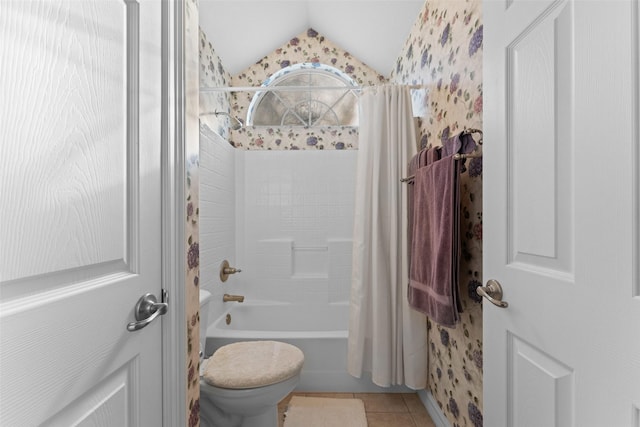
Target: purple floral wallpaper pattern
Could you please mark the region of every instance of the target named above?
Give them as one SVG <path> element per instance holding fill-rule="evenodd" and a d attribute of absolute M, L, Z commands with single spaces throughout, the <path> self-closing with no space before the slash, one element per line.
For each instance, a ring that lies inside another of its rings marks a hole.
<path fill-rule="evenodd" d="M 334 149 L 338 150 L 347 149 L 356 149 L 358 145 L 358 131 L 357 127 L 345 126 L 291 127 L 292 126 L 272 127 L 250 126 L 233 132 L 234 143 L 236 147 L 242 147 L 248 149 L 289 150 Z"/>
<path fill-rule="evenodd" d="M 205 88 L 228 87 L 231 80 L 231 76 L 225 69 L 211 42 L 207 40 L 206 34 L 200 28 L 199 35 L 200 43 L 199 47 L 200 63 L 199 79 L 201 88 Z M 229 118 L 224 116 L 219 117 L 212 113 L 216 111 L 230 113 L 230 97 L 229 93 L 220 91 L 210 91 L 212 92 L 201 91 L 199 96 L 200 118 L 201 123 L 205 124 L 225 139 L 229 140 Z"/>
<path fill-rule="evenodd" d="M 197 154 L 192 153 L 187 157 L 186 172 L 186 240 L 185 244 L 186 258 L 186 278 L 185 282 L 188 305 L 187 310 L 187 391 L 188 405 L 187 409 L 188 427 L 197 427 L 199 423 L 199 299 L 200 254 L 199 249 L 199 158 Z"/>
<path fill-rule="evenodd" d="M 199 131 L 197 117 L 199 110 L 199 100 L 193 96 L 186 98 L 185 109 L 185 197 L 184 204 L 186 221 L 185 226 L 184 258 L 186 267 L 185 288 L 185 310 L 187 331 L 186 366 L 186 415 L 185 426 L 190 427 L 198 427 L 200 419 L 199 412 L 199 287 L 199 178 Z M 185 38 L 184 42 L 185 54 L 185 88 L 188 93 L 194 93 L 198 90 L 199 82 L 199 60 L 198 56 L 199 46 L 198 0 L 187 0 L 184 5 L 185 9 L 184 24 Z"/>
<path fill-rule="evenodd" d="M 423 116 L 419 118 L 420 137 L 419 148 L 441 145 L 443 141 L 466 128 L 482 128 L 482 53 L 483 31 L 480 0 L 426 0 L 391 73 L 390 81 L 401 84 L 423 85 L 425 90 L 415 91 L 414 101 L 421 104 Z M 475 291 L 482 282 L 482 158 L 466 160 L 461 178 L 461 207 L 462 259 L 460 269 L 460 291 L 463 307 L 460 324 L 455 328 L 446 328 L 428 320 L 429 348 L 429 389 L 452 426 L 457 427 L 467 426 L 478 427 L 483 426 L 482 401 L 482 303 Z"/>
<path fill-rule="evenodd" d="M 313 29 L 309 29 L 293 38 L 286 43 L 265 56 L 246 70 L 231 78 L 231 86 L 259 86 L 280 69 L 297 63 L 324 63 L 345 72 L 359 85 L 373 85 L 385 82 L 386 78 L 347 52 L 337 46 Z M 353 149 L 357 148 L 358 136 L 357 127 L 337 126 L 303 128 L 299 127 L 252 127 L 230 132 L 230 139 L 233 145 L 240 148 L 258 150 Z M 254 92 L 241 92 L 231 94 L 231 112 L 244 120 Z"/>

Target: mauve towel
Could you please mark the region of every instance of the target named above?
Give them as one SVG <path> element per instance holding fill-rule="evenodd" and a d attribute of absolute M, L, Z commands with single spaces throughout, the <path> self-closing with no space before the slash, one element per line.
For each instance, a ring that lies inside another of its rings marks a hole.
<path fill-rule="evenodd" d="M 461 132 L 443 141 L 441 152 L 441 157 L 445 157 L 459 153 L 462 154 L 468 154 L 474 151 L 478 147 L 471 134 Z M 462 173 L 466 171 L 465 161 L 464 159 L 459 161 L 459 172 Z"/>
<path fill-rule="evenodd" d="M 410 282 L 408 292 L 409 305 L 443 326 L 454 327 L 458 321 L 461 308 L 458 285 L 459 263 L 459 163 L 450 155 L 426 165 L 415 172 L 413 198 L 413 234 L 411 242 Z M 433 155 L 427 157 L 438 158 Z"/>
<path fill-rule="evenodd" d="M 408 265 L 411 266 L 411 254 L 413 230 L 413 208 L 414 180 L 407 181 L 408 188 L 407 195 L 407 212 L 408 218 L 407 227 Z M 407 166 L 406 177 L 414 176 L 417 170 L 427 164 L 427 148 L 425 148 L 412 157 Z"/>
<path fill-rule="evenodd" d="M 461 132 L 456 135 L 450 138 L 443 142 L 442 151 L 441 155 L 443 158 L 457 153 L 466 154 L 470 153 L 476 149 L 476 144 L 471 134 Z"/>

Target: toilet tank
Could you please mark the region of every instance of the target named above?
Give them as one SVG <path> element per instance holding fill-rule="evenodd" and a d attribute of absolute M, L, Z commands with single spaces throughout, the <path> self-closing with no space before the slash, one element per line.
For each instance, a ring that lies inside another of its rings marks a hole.
<path fill-rule="evenodd" d="M 210 292 L 200 289 L 199 293 L 200 309 L 200 316 L 199 314 L 200 322 L 200 351 L 203 352 L 206 347 L 206 333 L 207 327 L 209 323 L 209 316 L 210 308 L 211 296 Z"/>

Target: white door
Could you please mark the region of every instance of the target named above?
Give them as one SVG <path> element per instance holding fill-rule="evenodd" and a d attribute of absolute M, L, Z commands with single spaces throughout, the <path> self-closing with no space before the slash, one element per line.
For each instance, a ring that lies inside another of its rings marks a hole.
<path fill-rule="evenodd" d="M 640 365 L 639 202 L 639 64 L 639 6 L 637 0 L 513 1 L 484 1 L 484 73 L 485 124 L 484 179 L 484 278 L 500 281 L 508 308 L 500 308 L 484 300 L 484 425 L 492 427 L 515 426 L 549 427 L 554 426 L 603 427 L 640 426 Z"/>
<path fill-rule="evenodd" d="M 145 293 L 161 294 L 160 164 L 161 121 L 161 3 L 155 0 L 11 1 L 0 1 L 0 425 L 4 427 L 57 426 L 162 426 L 161 322 L 157 320 L 136 332 L 127 331 L 128 323 L 134 322 L 134 304 Z"/>

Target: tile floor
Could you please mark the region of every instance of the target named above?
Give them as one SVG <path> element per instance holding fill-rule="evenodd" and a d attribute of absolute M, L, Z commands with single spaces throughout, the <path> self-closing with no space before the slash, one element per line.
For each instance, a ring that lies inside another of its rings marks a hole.
<path fill-rule="evenodd" d="M 435 427 L 434 423 L 428 414 L 417 394 L 413 393 L 303 393 L 293 392 L 278 404 L 279 418 L 279 426 L 282 427 L 284 422 L 284 415 L 289 401 L 293 395 L 336 398 L 357 398 L 363 400 L 367 417 L 368 427 Z"/>

